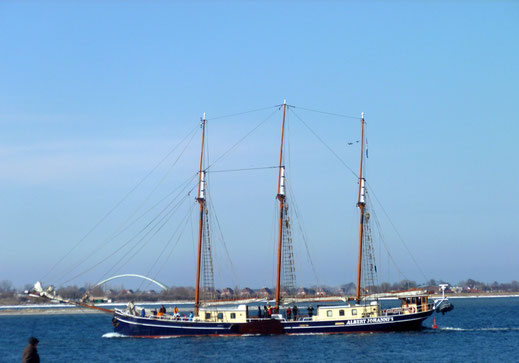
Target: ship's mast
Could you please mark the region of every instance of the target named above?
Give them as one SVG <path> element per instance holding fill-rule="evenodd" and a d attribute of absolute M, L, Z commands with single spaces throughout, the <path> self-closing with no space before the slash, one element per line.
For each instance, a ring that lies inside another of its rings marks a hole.
<path fill-rule="evenodd" d="M 200 286 L 201 257 L 202 243 L 203 224 L 205 197 L 205 171 L 202 170 L 203 162 L 204 139 L 205 135 L 205 130 L 206 118 L 204 112 L 201 124 L 202 132 L 201 152 L 200 159 L 199 175 L 198 190 L 197 200 L 200 206 L 199 230 L 198 239 L 197 271 L 196 279 L 195 302 L 194 315 L 198 316 L 200 300 L 200 296 L 199 292 Z"/>
<path fill-rule="evenodd" d="M 283 109 L 283 116 L 281 138 L 280 155 L 279 164 L 278 181 L 277 198 L 280 203 L 279 225 L 278 244 L 277 278 L 275 310 L 279 314 L 280 298 L 280 289 L 281 267 L 282 248 L 283 232 L 283 216 L 284 212 L 285 192 L 285 170 L 282 164 L 284 137 L 285 114 L 286 110 L 286 100 L 284 100 Z"/>
<path fill-rule="evenodd" d="M 360 221 L 359 244 L 358 271 L 357 279 L 356 296 L 357 303 L 360 303 L 360 290 L 361 274 L 362 252 L 363 241 L 364 219 L 365 197 L 365 180 L 363 177 L 363 155 L 364 149 L 363 145 L 364 135 L 364 113 L 362 113 L 361 122 L 361 146 L 360 161 L 359 184 L 358 202 L 357 205 L 360 210 Z"/>

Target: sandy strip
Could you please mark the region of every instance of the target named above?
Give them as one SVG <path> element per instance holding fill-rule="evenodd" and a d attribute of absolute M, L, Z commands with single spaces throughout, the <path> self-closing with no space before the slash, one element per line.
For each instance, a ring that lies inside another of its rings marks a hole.
<path fill-rule="evenodd" d="M 70 308 L 66 308 L 54 309 L 50 308 L 44 309 L 37 309 L 33 308 L 23 309 L 17 308 L 19 309 L 10 309 L 0 310 L 0 316 L 26 315 L 65 315 L 88 314 L 108 314 L 101 311 L 96 310 L 92 309 Z"/>

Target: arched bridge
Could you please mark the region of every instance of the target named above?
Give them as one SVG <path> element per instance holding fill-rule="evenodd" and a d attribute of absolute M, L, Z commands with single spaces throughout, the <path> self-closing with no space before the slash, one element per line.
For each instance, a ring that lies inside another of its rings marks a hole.
<path fill-rule="evenodd" d="M 157 285 L 163 289 L 163 290 L 167 290 L 168 288 L 167 286 L 159 282 L 148 277 L 136 274 L 121 274 L 123 275 L 119 275 L 108 278 L 96 284 L 93 288 L 104 284 L 112 280 L 125 277 L 135 277 L 147 280 Z"/>

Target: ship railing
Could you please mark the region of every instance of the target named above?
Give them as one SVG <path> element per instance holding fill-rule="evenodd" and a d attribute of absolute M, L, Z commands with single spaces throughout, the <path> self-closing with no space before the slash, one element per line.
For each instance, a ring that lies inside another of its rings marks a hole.
<path fill-rule="evenodd" d="M 147 314 L 143 317 L 150 319 L 159 320 L 178 321 L 193 321 L 194 317 L 185 316 L 181 316 L 175 317 L 174 315 L 168 314 L 160 315 L 162 316 L 150 314 Z M 141 317 L 143 316 L 137 315 L 134 316 Z"/>
<path fill-rule="evenodd" d="M 428 303 L 430 304 L 424 305 L 420 305 L 416 307 L 414 306 L 406 307 L 392 308 L 386 309 L 381 311 L 381 315 L 385 316 L 392 315 L 400 315 L 408 313 L 426 312 L 434 309 L 434 304 Z"/>
<path fill-rule="evenodd" d="M 270 320 L 274 318 L 273 316 L 272 318 L 266 317 L 248 317 L 247 320 L 250 321 L 259 321 Z M 284 318 L 282 319 L 276 319 L 279 320 L 285 320 Z"/>
<path fill-rule="evenodd" d="M 285 317 L 277 318 L 273 315 L 272 318 L 267 317 L 261 317 L 261 318 L 256 316 L 248 317 L 247 320 L 250 321 L 257 321 L 270 320 L 273 318 L 278 320 L 285 321 L 311 321 L 312 319 L 313 318 L 306 315 L 298 315 L 297 318 L 291 317 L 292 318 L 288 319 Z"/>

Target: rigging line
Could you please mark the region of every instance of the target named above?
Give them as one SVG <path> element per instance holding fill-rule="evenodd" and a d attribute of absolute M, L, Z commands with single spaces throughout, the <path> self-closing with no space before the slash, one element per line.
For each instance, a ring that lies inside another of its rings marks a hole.
<path fill-rule="evenodd" d="M 148 195 L 145 199 L 128 217 L 116 228 L 116 232 L 102 241 L 97 248 L 93 249 L 91 253 L 86 258 L 82 259 L 70 269 L 68 271 L 65 276 L 73 271 L 83 263 L 110 243 L 115 238 L 121 234 L 152 210 L 164 200 L 173 194 L 185 184 L 188 184 L 189 182 L 196 174 L 192 178 L 188 179 L 177 188 L 163 198 L 147 211 L 131 223 L 128 223 L 133 216 L 147 203 L 153 194 L 164 181 L 180 158 L 184 153 L 196 134 L 194 131 L 197 128 L 193 129 L 191 138 L 177 158 L 170 167 L 162 179 Z"/>
<path fill-rule="evenodd" d="M 189 185 L 198 174 L 197 172 L 187 179 L 182 183 L 175 189 L 169 193 L 164 197 L 158 201 L 146 211 L 127 225 L 124 229 L 120 230 L 117 234 L 112 235 L 111 239 L 116 238 L 132 226 L 138 221 L 153 210 L 158 206 L 165 200 L 170 197 L 176 192 L 180 190 L 180 191 L 173 199 L 173 201 L 182 196 L 183 196 L 185 188 Z"/>
<path fill-rule="evenodd" d="M 214 162 L 204 169 L 207 170 L 210 168 L 228 154 L 242 142 L 255 131 L 267 121 L 277 112 L 280 110 L 276 109 L 268 116 L 268 117 L 263 120 L 240 139 L 226 151 L 216 159 Z"/>
<path fill-rule="evenodd" d="M 119 226 L 116 230 L 123 228 L 124 230 L 136 222 L 136 219 L 133 223 L 129 223 L 125 229 L 123 227 L 126 222 L 127 224 L 134 215 L 142 208 L 147 204 L 151 197 L 156 191 L 163 183 L 167 177 L 171 172 L 173 168 L 177 163 L 187 149 L 196 134 L 195 131 L 184 148 L 169 168 L 162 178 L 146 197 L 128 218 L 123 222 Z M 182 187 L 185 183 L 189 183 L 190 179 L 182 184 L 176 189 L 170 193 L 164 198 L 159 201 L 153 208 L 169 196 Z M 115 236 L 121 234 L 116 232 Z M 151 209 L 146 212 L 147 214 Z M 138 221 L 142 216 L 137 219 Z M 180 192 L 178 196 L 180 196 Z"/>
<path fill-rule="evenodd" d="M 351 116 L 342 114 L 334 113 L 323 111 L 315 110 L 301 107 L 297 106 L 291 106 L 291 107 L 312 112 L 330 115 L 336 116 L 340 117 L 353 119 L 360 120 L 361 118 L 355 116 Z"/>
<path fill-rule="evenodd" d="M 235 169 L 219 170 L 205 171 L 208 173 L 213 173 L 232 172 L 246 171 L 255 170 L 272 169 L 276 169 L 280 167 L 278 166 L 267 166 L 265 167 L 261 167 L 245 168 Z"/>
<path fill-rule="evenodd" d="M 189 184 L 194 178 L 198 174 L 194 174 L 189 178 L 184 181 L 180 186 L 168 194 L 145 212 L 135 219 L 131 223 L 126 225 L 126 226 L 102 241 L 102 243 L 90 253 L 87 257 L 82 259 L 75 264 L 65 272 L 62 274 L 65 276 L 69 275 L 77 268 L 83 264 L 104 247 L 108 245 L 113 240 L 131 227 L 138 221 L 159 205 L 165 200 L 178 191 L 179 192 L 168 204 L 165 208 L 169 206 L 182 195 L 184 190 L 189 186 Z M 120 227 L 125 224 L 128 220 L 128 219 L 120 225 Z M 121 248 L 126 246 L 132 239 L 125 244 Z M 163 213 L 164 209 L 158 214 Z M 141 231 L 137 235 L 143 232 Z M 146 229 L 147 227 L 143 228 Z"/>
<path fill-rule="evenodd" d="M 162 229 L 169 221 L 173 217 L 174 213 L 173 211 L 169 211 L 171 212 L 162 219 L 162 224 L 154 227 L 155 230 L 151 236 L 148 236 L 148 234 L 141 239 L 138 244 L 134 244 L 136 245 L 128 251 L 131 252 L 135 247 L 135 252 L 128 258 L 117 267 L 116 273 L 120 271 L 127 264 L 137 256 L 151 241 Z M 144 244 L 143 242 L 139 247 L 139 243 L 144 241 Z M 150 229 L 149 233 L 153 232 Z M 127 256 L 127 253 L 123 258 Z M 112 266 L 115 268 L 116 265 Z M 145 241 L 145 237 L 147 240 Z"/>
<path fill-rule="evenodd" d="M 63 282 L 63 284 L 67 283 L 85 274 L 105 262 L 110 258 L 120 251 L 120 249 L 116 249 L 109 255 L 89 268 L 86 269 L 69 279 Z M 137 245 L 139 243 L 152 231 L 148 231 L 146 234 L 136 241 L 134 245 L 128 250 L 126 252 L 108 271 L 104 276 L 105 277 L 110 275 L 110 272 L 114 270 L 115 266 L 121 262 Z M 129 243 L 133 240 L 140 234 L 147 229 L 150 224 L 154 222 L 154 221 L 157 217 L 140 231 L 125 244 L 126 247 Z M 157 226 L 155 226 L 150 230 L 152 230 Z"/>
<path fill-rule="evenodd" d="M 187 135 L 156 164 L 137 184 L 124 195 L 122 199 L 117 202 L 86 234 L 60 259 L 54 264 L 48 272 L 44 275 L 43 279 L 50 275 L 51 272 L 64 260 L 95 230 L 102 223 L 137 189 L 158 167 L 187 139 L 192 132 L 193 134 L 197 127 L 195 127 L 189 131 Z"/>
<path fill-rule="evenodd" d="M 187 199 L 191 194 L 191 192 L 195 189 L 196 185 L 194 185 L 188 193 L 169 211 L 165 215 L 139 240 L 114 264 L 107 274 L 114 270 L 119 271 L 141 251 L 157 234 L 166 224 L 170 220 L 177 210 Z M 135 249 L 136 249 L 135 253 L 129 258 L 124 262 L 122 261 Z M 139 248 L 139 244 L 146 238 L 148 238 L 146 242 L 144 242 Z M 148 235 L 153 232 L 150 238 Z M 120 264 L 117 268 L 116 266 Z"/>
<path fill-rule="evenodd" d="M 190 215 L 188 212 L 186 215 L 181 221 L 181 222 L 168 240 L 153 264 L 152 264 L 147 273 L 146 276 L 150 276 L 154 267 L 159 263 L 159 261 L 164 254 L 166 250 L 170 245 L 178 231 L 183 227 L 175 244 L 170 251 L 163 264 L 157 273 L 153 277 L 153 279 L 157 279 L 156 278 L 168 260 L 177 244 L 185 229 L 187 225 L 187 221 Z M 145 280 L 140 284 L 139 289 L 141 288 Z M 192 208 L 196 205 L 193 203 L 190 208 Z M 151 283 L 149 280 L 146 289 Z"/>
<path fill-rule="evenodd" d="M 193 255 L 193 265 L 197 264 L 196 263 L 196 243 L 194 231 L 195 229 L 194 223 L 194 219 L 192 215 L 193 209 L 190 209 L 190 217 L 189 221 L 191 232 L 191 240 Z"/>
<path fill-rule="evenodd" d="M 256 109 L 248 111 L 240 112 L 232 114 L 214 117 L 206 119 L 207 120 L 214 120 L 231 117 L 237 116 L 250 113 L 256 112 L 269 109 L 275 108 L 279 107 L 277 105 L 276 106 L 272 106 Z"/>
<path fill-rule="evenodd" d="M 287 131 L 286 136 L 287 150 L 286 154 L 287 160 L 287 162 L 289 166 L 289 170 L 293 170 L 292 167 L 293 163 L 292 162 L 292 151 L 291 153 L 292 137 L 291 128 L 293 125 L 292 120 L 290 116 L 290 113 L 288 113 L 286 118 L 287 120 Z"/>
<path fill-rule="evenodd" d="M 404 246 L 410 256 L 420 272 L 426 281 L 429 279 L 427 277 L 416 260 L 414 256 L 409 249 L 403 239 L 403 238 L 390 218 L 388 214 L 382 204 L 379 200 L 371 187 L 371 185 L 367 183 L 367 180 L 366 183 L 370 188 L 370 190 L 378 204 L 379 204 L 384 214 L 397 234 L 401 242 Z"/>
<path fill-rule="evenodd" d="M 156 276 L 157 277 L 166 265 L 171 256 L 179 242 L 181 237 L 183 234 L 185 229 L 189 223 L 183 223 L 184 227 L 178 237 L 175 243 L 171 249 L 169 254 L 163 263 L 159 270 L 155 275 L 154 280 Z M 196 204 L 192 204 L 186 219 L 186 221 L 190 220 L 192 217 L 192 212 L 195 208 Z M 172 240 L 174 235 L 172 235 L 171 240 Z"/>
<path fill-rule="evenodd" d="M 302 217 L 300 217 L 298 211 L 299 209 L 296 202 L 293 191 L 290 185 L 287 184 L 288 189 L 292 203 L 297 222 L 305 247 L 306 253 L 312 269 L 317 286 L 320 286 L 318 275 L 314 264 L 312 259 L 308 243 L 305 232 L 302 226 Z"/>
<path fill-rule="evenodd" d="M 153 264 L 152 264 L 147 273 L 147 276 L 151 274 L 153 269 L 159 262 L 161 258 L 164 254 L 166 250 L 169 246 L 173 240 L 175 236 L 181 227 L 185 227 L 181 230 L 184 230 L 186 227 L 187 221 L 190 215 L 191 210 L 194 206 L 194 204 L 192 204 L 188 214 L 186 212 L 186 216 L 182 219 L 180 223 L 167 241 L 160 253 Z M 160 271 L 155 274 L 155 278 L 156 277 Z M 165 261 L 164 264 L 167 260 L 167 257 Z M 175 243 L 175 245 L 173 248 L 177 245 Z"/>
<path fill-rule="evenodd" d="M 205 138 L 203 148 L 204 146 L 204 163 L 201 165 L 210 165 L 209 163 L 210 159 L 209 156 L 209 152 L 210 148 L 209 147 L 210 135 L 210 131 L 211 131 L 209 126 L 206 122 L 205 131 Z M 206 181 L 209 182 L 209 180 Z"/>
<path fill-rule="evenodd" d="M 390 252 L 389 248 L 381 232 L 381 228 L 380 223 L 378 217 L 375 212 L 371 209 L 371 215 L 372 213 L 374 220 L 375 218 L 375 223 L 377 226 L 377 230 L 380 240 L 381 241 L 388 256 L 388 257 L 392 263 L 398 274 L 398 275 L 403 277 L 407 280 L 409 280 L 407 276 L 399 269 L 398 265 Z"/>
<path fill-rule="evenodd" d="M 209 206 L 213 212 L 209 215 L 213 216 L 216 222 L 222 243 L 230 265 L 232 274 L 235 281 L 234 282 L 238 287 L 240 282 L 233 263 L 228 250 L 219 221 L 214 205 L 214 203 L 211 196 L 211 193 L 207 193 L 210 204 L 209 202 Z"/>
<path fill-rule="evenodd" d="M 427 280 L 427 278 L 421 269 L 414 257 L 410 251 L 407 247 L 398 231 L 392 222 L 384 208 L 380 202 L 377 198 L 376 195 L 370 185 L 366 182 L 370 188 L 370 192 L 366 194 L 371 201 L 371 198 L 369 194 L 373 194 L 375 199 L 380 206 L 386 217 L 399 237 L 402 243 L 411 257 L 418 268 L 423 277 Z M 404 277 L 405 279 L 409 280 L 405 274 L 401 272 L 389 251 L 384 239 L 381 240 L 384 244 L 386 251 L 391 258 L 392 261 L 396 268 L 398 273 Z M 380 225 L 378 218 L 376 214 L 372 209 L 371 213 L 375 215 L 375 220 L 376 220 L 379 231 L 381 230 Z"/>
<path fill-rule="evenodd" d="M 358 178 L 358 176 L 356 172 L 346 164 L 342 158 L 321 138 L 297 115 L 293 110 L 289 110 L 296 116 L 296 118 L 300 120 L 307 129 L 325 146 L 340 162 L 345 167 L 357 178 Z"/>
<path fill-rule="evenodd" d="M 140 234 L 144 232 L 151 224 L 155 222 L 164 211 L 167 208 L 172 204 L 174 200 L 173 200 L 154 218 L 133 237 L 128 241 L 120 248 L 116 249 L 109 255 L 97 263 L 83 271 L 79 273 L 73 277 L 61 283 L 64 284 L 77 278 L 83 275 L 98 266 L 105 262 L 110 258 L 120 251 L 120 249 L 126 246 Z M 109 274 L 115 267 L 118 264 L 135 248 L 137 244 L 143 240 L 156 226 L 148 232 L 139 240 L 116 262 L 105 276 Z M 174 208 L 179 207 L 177 206 L 185 200 L 183 198 Z M 190 192 L 195 189 L 193 186 Z M 190 195 L 187 193 L 186 197 Z M 162 220 L 165 218 L 163 216 Z"/>

